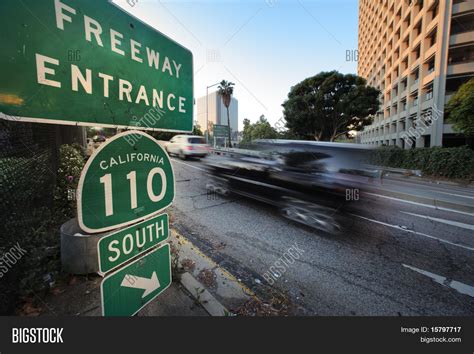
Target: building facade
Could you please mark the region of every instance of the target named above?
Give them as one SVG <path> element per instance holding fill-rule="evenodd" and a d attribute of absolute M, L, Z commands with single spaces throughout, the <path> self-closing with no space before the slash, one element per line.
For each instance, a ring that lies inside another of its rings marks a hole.
<path fill-rule="evenodd" d="M 207 101 L 208 103 L 208 122 L 210 134 L 214 124 L 227 126 L 227 109 L 223 103 L 222 98 L 217 91 L 215 92 L 209 93 Z M 197 115 L 196 119 L 204 134 L 206 130 L 206 95 L 197 99 Z M 230 127 L 233 134 L 236 134 L 238 130 L 238 100 L 233 96 L 229 107 Z"/>
<path fill-rule="evenodd" d="M 359 142 L 374 145 L 396 145 L 402 148 L 441 146 L 455 146 L 464 144 L 465 139 L 454 132 L 451 124 L 444 121 L 444 106 L 455 91 L 465 82 L 474 76 L 474 0 L 359 0 L 358 75 L 365 78 L 370 86 L 378 88 L 381 92 L 379 112 L 374 112 L 374 122 L 357 135 Z"/>

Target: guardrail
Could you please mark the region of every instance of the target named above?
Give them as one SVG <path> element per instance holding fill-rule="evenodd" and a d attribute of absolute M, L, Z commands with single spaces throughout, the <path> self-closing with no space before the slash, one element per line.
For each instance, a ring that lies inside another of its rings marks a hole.
<path fill-rule="evenodd" d="M 390 174 L 397 174 L 407 176 L 411 176 L 422 177 L 422 171 L 420 170 L 406 169 L 399 168 L 395 168 L 383 166 L 371 165 L 367 165 L 368 168 L 379 170 L 381 172 L 382 176 L 386 176 Z"/>
<path fill-rule="evenodd" d="M 413 176 L 422 177 L 422 171 L 420 170 L 415 170 L 398 168 L 382 167 L 381 168 L 384 174 L 388 174 L 392 173 L 395 174 L 399 174 L 407 176 Z"/>
<path fill-rule="evenodd" d="M 233 148 L 212 148 L 211 153 L 217 155 L 225 156 L 226 155 L 231 156 L 235 154 L 241 155 L 243 154 L 248 155 L 252 155 L 256 156 L 260 154 L 260 153 L 254 150 L 241 149 Z"/>

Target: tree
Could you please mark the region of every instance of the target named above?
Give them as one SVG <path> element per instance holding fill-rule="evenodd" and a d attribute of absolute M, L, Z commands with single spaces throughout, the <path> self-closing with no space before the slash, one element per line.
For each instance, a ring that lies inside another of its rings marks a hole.
<path fill-rule="evenodd" d="M 196 120 L 194 123 L 193 130 L 192 134 L 195 135 L 203 136 L 203 133 L 201 129 L 199 124 L 198 124 Z"/>
<path fill-rule="evenodd" d="M 278 134 L 276 130 L 270 124 L 263 114 L 261 115 L 258 120 L 254 125 L 252 133 L 252 138 L 255 139 L 274 139 L 278 138 Z"/>
<path fill-rule="evenodd" d="M 459 87 L 458 91 L 452 96 L 445 108 L 445 112 L 447 117 L 447 121 L 454 124 L 454 129 L 459 132 L 463 133 L 467 136 L 471 137 L 474 136 L 474 77 Z"/>
<path fill-rule="evenodd" d="M 249 119 L 244 119 L 243 123 L 244 125 L 242 143 L 248 143 L 253 140 L 258 139 L 275 139 L 279 137 L 279 134 L 276 129 L 272 127 L 264 115 L 261 115 L 259 119 L 255 124 L 251 124 Z"/>
<path fill-rule="evenodd" d="M 246 117 L 243 121 L 243 126 L 242 143 L 249 143 L 252 139 L 252 133 L 253 127 L 249 119 L 247 118 Z"/>
<path fill-rule="evenodd" d="M 227 111 L 227 118 L 229 147 L 231 148 L 232 146 L 231 140 L 230 123 L 229 108 L 231 101 L 232 96 L 234 87 L 233 87 L 235 84 L 231 82 L 225 81 L 227 80 L 222 80 L 219 85 L 218 88 L 218 92 L 222 99 Z"/>
<path fill-rule="evenodd" d="M 352 74 L 342 74 L 336 71 L 322 72 L 312 77 L 306 79 L 291 88 L 287 100 L 283 103 L 284 111 L 284 116 L 289 133 L 292 133 L 301 138 L 323 141 L 333 141 L 343 135 L 347 136 L 350 130 L 360 131 L 365 126 L 372 122 L 371 114 L 375 113 L 379 106 L 378 97 L 380 93 L 377 89 L 366 85 L 365 79 Z"/>

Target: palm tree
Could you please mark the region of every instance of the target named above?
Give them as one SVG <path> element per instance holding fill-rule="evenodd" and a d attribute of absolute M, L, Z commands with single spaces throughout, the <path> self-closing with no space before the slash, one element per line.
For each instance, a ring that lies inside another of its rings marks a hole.
<path fill-rule="evenodd" d="M 222 80 L 219 85 L 218 88 L 218 92 L 222 99 L 227 111 L 228 134 L 229 145 L 230 149 L 232 147 L 231 138 L 230 125 L 229 108 L 231 101 L 232 96 L 234 87 L 233 87 L 235 84 L 231 82 L 225 81 L 227 80 Z"/>

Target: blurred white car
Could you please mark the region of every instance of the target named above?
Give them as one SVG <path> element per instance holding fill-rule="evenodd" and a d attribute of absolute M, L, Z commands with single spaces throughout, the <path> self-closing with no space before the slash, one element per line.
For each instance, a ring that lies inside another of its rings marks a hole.
<path fill-rule="evenodd" d="M 91 138 L 87 138 L 87 146 L 86 150 L 87 156 L 91 156 L 98 147 L 107 140 L 105 136 L 99 135 L 95 135 L 95 136 Z"/>
<path fill-rule="evenodd" d="M 167 152 L 171 155 L 178 155 L 181 159 L 185 159 L 188 157 L 198 157 L 202 158 L 208 155 L 210 150 L 210 146 L 206 143 L 204 137 L 200 136 L 184 135 L 175 135 L 169 142 L 166 146 Z"/>

